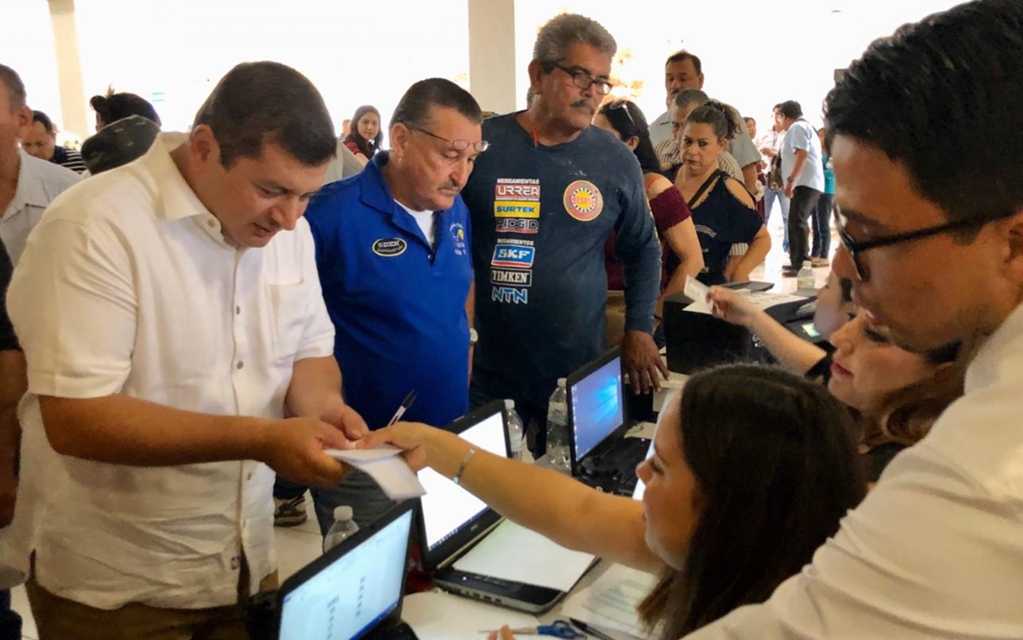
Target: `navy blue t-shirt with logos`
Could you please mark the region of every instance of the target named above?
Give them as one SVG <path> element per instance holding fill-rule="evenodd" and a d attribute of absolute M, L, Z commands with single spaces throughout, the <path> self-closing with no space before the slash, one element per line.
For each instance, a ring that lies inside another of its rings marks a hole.
<path fill-rule="evenodd" d="M 511 398 L 534 415 L 542 415 L 558 379 L 599 356 L 606 349 L 605 318 L 607 283 L 603 247 L 610 230 L 617 231 L 616 251 L 626 276 L 627 328 L 651 332 L 659 285 L 661 252 L 645 193 L 642 172 L 633 152 L 608 133 L 593 126 L 586 129 L 572 142 L 548 147 L 538 144 L 512 114 L 484 121 L 483 136 L 492 146 L 480 156 L 462 194 L 472 218 L 472 251 L 476 282 L 476 325 L 479 335 L 473 366 L 474 383 L 490 395 Z"/>

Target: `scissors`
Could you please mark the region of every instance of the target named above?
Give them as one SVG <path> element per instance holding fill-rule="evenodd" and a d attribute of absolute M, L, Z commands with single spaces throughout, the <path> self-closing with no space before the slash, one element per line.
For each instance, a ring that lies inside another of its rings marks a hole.
<path fill-rule="evenodd" d="M 569 622 L 562 620 L 558 620 L 549 625 L 542 625 L 531 628 L 525 628 L 511 629 L 512 633 L 517 635 L 550 636 L 570 640 L 586 638 L 586 635 L 576 630 Z M 494 633 L 496 630 L 480 631 L 480 633 Z"/>

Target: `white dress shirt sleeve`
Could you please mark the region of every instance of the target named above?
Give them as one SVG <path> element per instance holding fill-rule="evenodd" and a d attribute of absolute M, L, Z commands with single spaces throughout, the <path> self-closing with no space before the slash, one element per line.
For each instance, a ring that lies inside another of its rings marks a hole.
<path fill-rule="evenodd" d="M 25 253 L 14 274 L 8 296 L 9 311 L 25 352 L 28 368 L 29 393 L 69 398 L 94 398 L 119 393 L 129 375 L 137 321 L 137 303 L 132 278 L 131 260 L 126 248 L 117 241 L 117 233 L 107 220 L 99 224 L 66 219 L 52 211 L 30 237 L 29 244 L 45 246 Z"/>

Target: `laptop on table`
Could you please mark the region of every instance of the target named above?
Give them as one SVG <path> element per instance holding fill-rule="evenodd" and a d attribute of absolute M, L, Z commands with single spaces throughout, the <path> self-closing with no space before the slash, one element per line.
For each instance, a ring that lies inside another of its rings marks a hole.
<path fill-rule="evenodd" d="M 446 591 L 514 609 L 540 614 L 552 607 L 566 593 L 556 589 L 509 580 L 458 569 L 454 565 L 457 560 L 501 525 L 504 519 L 475 496 L 429 468 L 419 472 L 419 479 L 428 492 L 421 499 L 419 538 L 424 570 L 433 572 L 435 584 Z M 508 458 L 509 451 L 503 401 L 495 401 L 445 427 L 472 443 L 478 448 Z M 516 553 L 518 549 L 508 549 L 508 553 Z"/>
<path fill-rule="evenodd" d="M 636 486 L 635 468 L 645 458 L 650 445 L 651 439 L 624 437 L 637 423 L 627 417 L 622 375 L 621 349 L 615 347 L 596 360 L 572 372 L 567 378 L 568 417 L 570 428 L 570 456 L 573 476 L 587 484 L 618 495 L 631 495 Z"/>
<path fill-rule="evenodd" d="M 418 640 L 411 628 L 401 620 L 401 607 L 415 501 L 408 501 L 391 510 L 367 528 L 362 529 L 286 580 L 276 595 L 280 616 L 276 640 Z"/>

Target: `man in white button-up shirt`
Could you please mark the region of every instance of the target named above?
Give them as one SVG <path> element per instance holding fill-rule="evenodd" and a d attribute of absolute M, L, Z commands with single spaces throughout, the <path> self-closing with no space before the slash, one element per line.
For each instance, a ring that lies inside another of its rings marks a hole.
<path fill-rule="evenodd" d="M 295 481 L 326 487 L 340 482 L 346 469 L 322 450 L 346 446 L 365 432 L 364 421 L 341 400 L 340 374 L 332 354 L 334 333 L 321 296 L 310 230 L 302 218 L 308 198 L 319 189 L 336 145 L 330 118 L 317 89 L 293 69 L 274 63 L 249 63 L 233 68 L 199 111 L 191 135 L 162 134 L 145 157 L 91 179 L 53 203 L 30 239 L 9 290 L 10 312 L 28 363 L 29 394 L 22 404 L 24 484 L 34 493 L 16 506 L 15 522 L 26 550 L 35 550 L 34 575 L 27 588 L 41 638 L 98 638 L 117 627 L 125 638 L 191 638 L 199 629 L 244 638 L 239 601 L 275 580 L 271 491 L 275 471 Z"/>
<path fill-rule="evenodd" d="M 815 553 L 813 563 L 781 585 L 765 604 L 742 608 L 689 636 L 694 639 L 1016 639 L 1023 638 L 1023 180 L 1023 113 L 1018 102 L 1023 94 L 1023 5 L 1019 0 L 986 0 L 965 4 L 874 43 L 862 59 L 853 64 L 826 102 L 829 131 L 837 134 L 832 145 L 843 244 L 833 261 L 836 274 L 853 280 L 855 300 L 869 312 L 872 327 L 906 349 L 921 351 L 957 341 L 980 346 L 967 372 L 965 396 L 949 408 L 922 442 L 897 456 L 864 502 L 843 520 L 839 533 Z"/>

